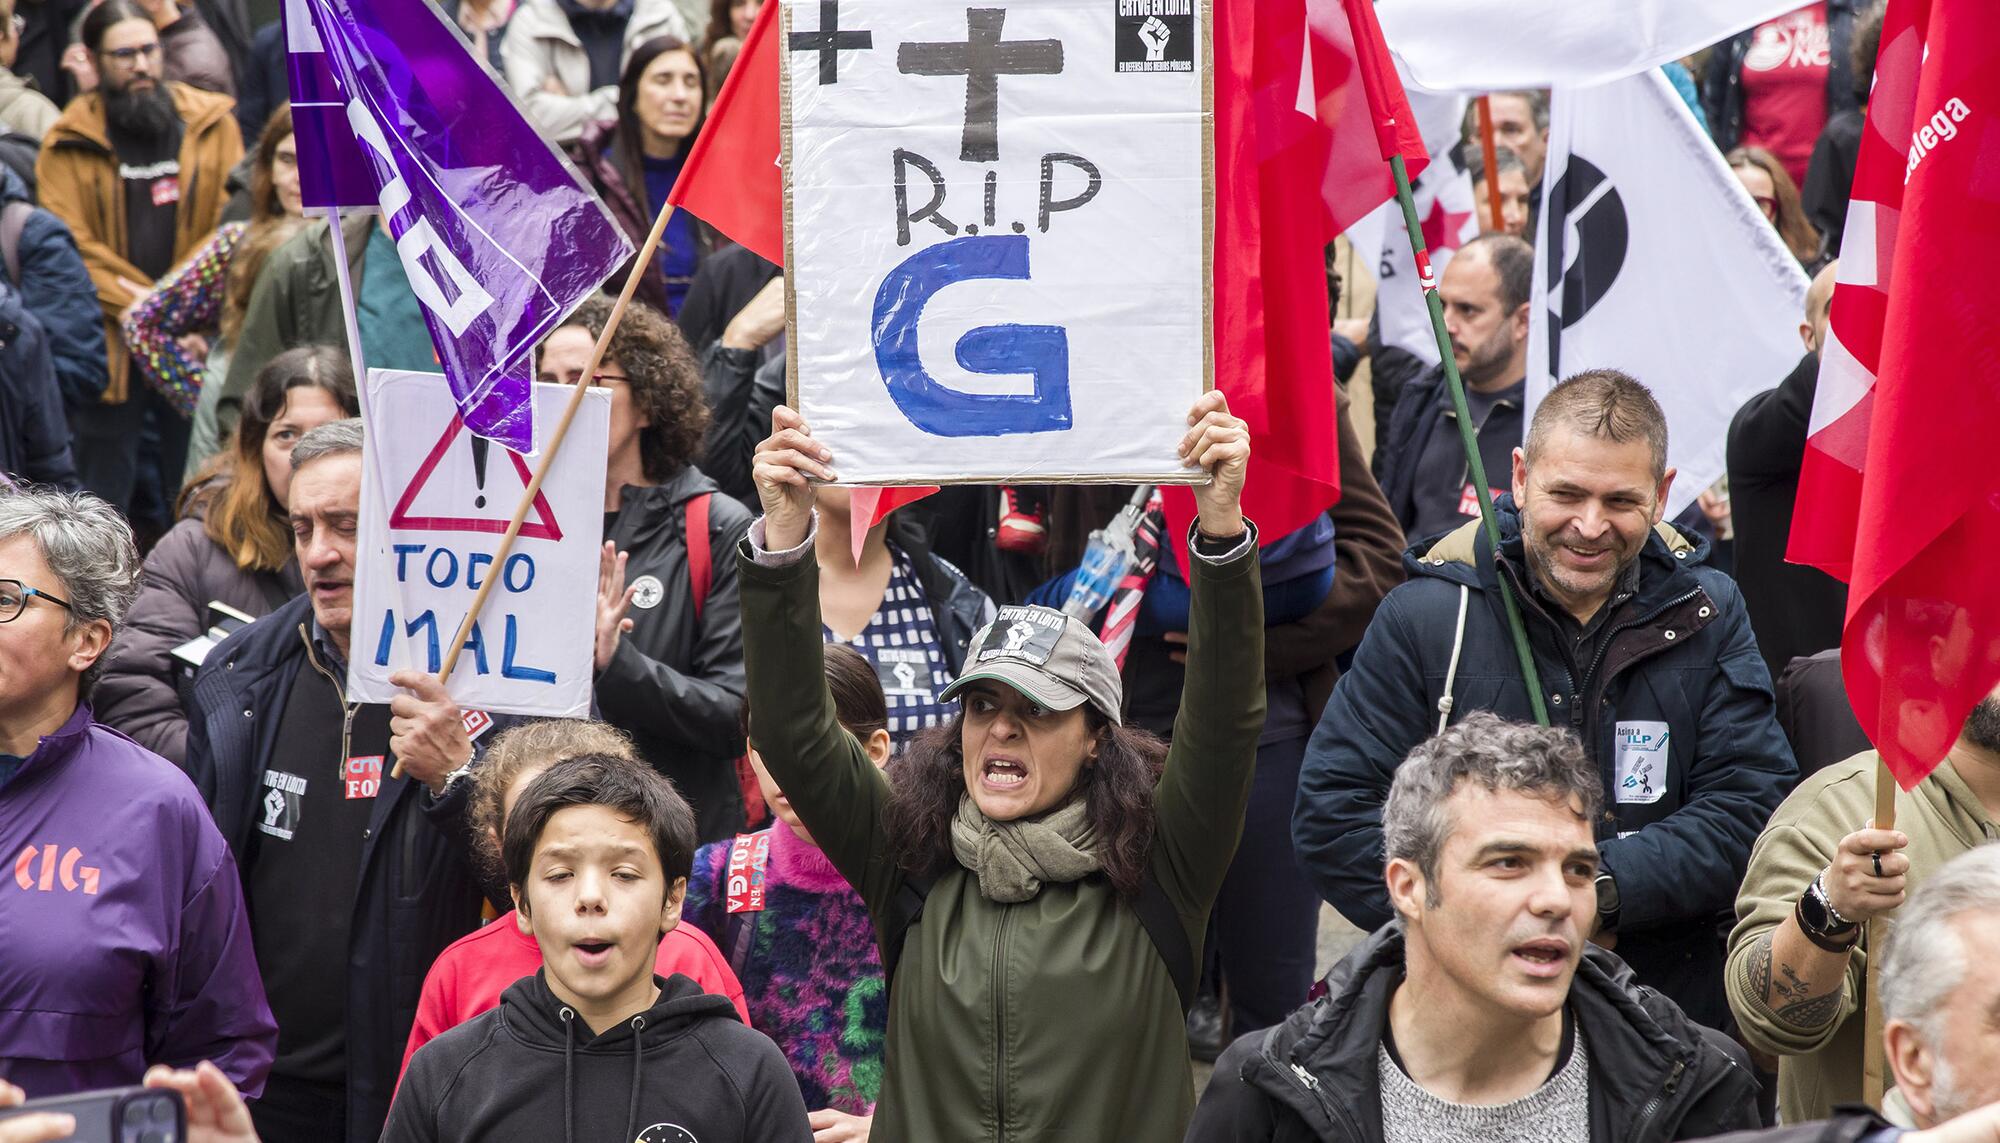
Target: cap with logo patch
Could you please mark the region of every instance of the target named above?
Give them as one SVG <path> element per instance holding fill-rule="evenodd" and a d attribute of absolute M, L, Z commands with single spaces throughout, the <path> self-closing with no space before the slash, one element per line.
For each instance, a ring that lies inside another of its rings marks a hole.
<path fill-rule="evenodd" d="M 964 671 L 939 697 L 949 702 L 971 683 L 984 680 L 1002 682 L 1049 710 L 1067 711 L 1088 702 L 1114 724 L 1121 723 L 1122 685 L 1116 664 L 1101 642 L 1085 623 L 1058 610 L 1040 606 L 1012 605 L 1000 608 L 994 620 L 976 634 L 966 657 Z"/>

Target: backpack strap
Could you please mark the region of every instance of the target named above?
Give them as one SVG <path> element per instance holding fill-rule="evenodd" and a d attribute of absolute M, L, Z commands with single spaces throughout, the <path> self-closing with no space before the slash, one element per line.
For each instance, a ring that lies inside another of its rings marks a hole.
<path fill-rule="evenodd" d="M 17 286 L 21 283 L 19 248 L 26 222 L 36 209 L 31 203 L 18 199 L 7 202 L 0 210 L 0 259 L 3 259 L 8 280 Z"/>
<path fill-rule="evenodd" d="M 1196 956 L 1175 908 L 1149 864 L 1142 880 L 1139 896 L 1131 905 L 1141 924 L 1170 973 L 1184 1016 L 1191 1007 L 1199 985 Z M 885 982 L 892 981 L 910 930 L 920 918 L 929 892 L 935 886 L 933 881 L 908 878 L 900 886 L 887 911 L 880 950 Z"/>
<path fill-rule="evenodd" d="M 713 493 L 702 493 L 686 501 L 684 514 L 685 540 L 695 620 L 700 621 L 705 601 L 710 591 L 713 575 L 709 528 L 710 504 Z"/>
<path fill-rule="evenodd" d="M 741 834 L 732 839 L 722 872 L 722 886 L 725 904 L 724 938 L 721 944 L 732 970 L 740 981 L 747 966 L 754 937 L 756 916 L 766 908 L 770 835 L 768 830 L 755 834 Z"/>

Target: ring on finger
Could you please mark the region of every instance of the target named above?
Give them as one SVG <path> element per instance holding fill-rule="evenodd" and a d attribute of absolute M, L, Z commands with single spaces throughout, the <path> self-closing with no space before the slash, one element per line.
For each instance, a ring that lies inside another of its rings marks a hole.
<path fill-rule="evenodd" d="M 1881 862 L 1881 854 L 1878 850 L 1871 853 L 1875 877 L 1880 878 L 1885 877 Z"/>

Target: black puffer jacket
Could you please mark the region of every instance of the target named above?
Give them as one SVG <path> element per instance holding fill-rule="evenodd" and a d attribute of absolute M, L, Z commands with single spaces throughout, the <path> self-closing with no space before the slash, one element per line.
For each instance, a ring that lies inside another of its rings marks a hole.
<path fill-rule="evenodd" d="M 1384 1138 L 1377 1051 L 1404 961 L 1402 924 L 1396 920 L 1350 951 L 1328 977 L 1329 995 L 1300 1008 L 1278 1026 L 1241 1037 L 1222 1055 L 1190 1127 L 1186 1143 L 1376 1143 Z M 1698 1138 L 1757 1125 L 1757 1085 L 1739 1046 L 1721 1034 L 1690 1021 L 1670 1000 L 1635 982 L 1630 969 L 1613 954 L 1588 944 L 1570 988 L 1569 1002 L 1589 1051 L 1590 1139 L 1643 1143 Z"/>
<path fill-rule="evenodd" d="M 125 733 L 150 750 L 185 768 L 188 721 L 181 684 L 172 651 L 206 631 L 209 602 L 218 602 L 259 619 L 304 590 L 294 559 L 276 573 L 245 572 L 207 533 L 199 512 L 172 527 L 146 557 L 141 591 L 115 641 L 107 667 L 92 695 L 99 720 Z"/>
<path fill-rule="evenodd" d="M 729 553 L 749 528 L 750 514 L 697 468 L 688 465 L 662 485 L 623 488 L 619 515 L 604 537 L 628 554 L 627 584 L 639 588 L 628 614 L 634 625 L 595 682 L 595 701 L 604 720 L 630 733 L 648 763 L 671 779 L 695 810 L 700 841 L 730 836 L 741 824 L 742 802 L 733 762 L 742 752 L 740 711 L 745 685 L 736 563 Z M 709 546 L 712 578 L 697 620 L 688 559 L 686 511 L 689 500 L 709 494 Z"/>

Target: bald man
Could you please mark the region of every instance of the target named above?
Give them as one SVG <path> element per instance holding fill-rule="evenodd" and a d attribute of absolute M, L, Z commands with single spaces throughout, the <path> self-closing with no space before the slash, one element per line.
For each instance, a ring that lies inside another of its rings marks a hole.
<path fill-rule="evenodd" d="M 1799 330 L 1806 352 L 1799 364 L 1777 387 L 1752 397 L 1737 413 L 1727 435 L 1727 465 L 1736 538 L 1736 573 L 1759 645 L 1774 679 L 1792 658 L 1816 653 L 1839 645 L 1846 595 L 1844 586 L 1824 573 L 1784 562 L 1819 369 L 1819 350 L 1827 334 L 1837 261 L 1824 267 L 1812 282 Z"/>

